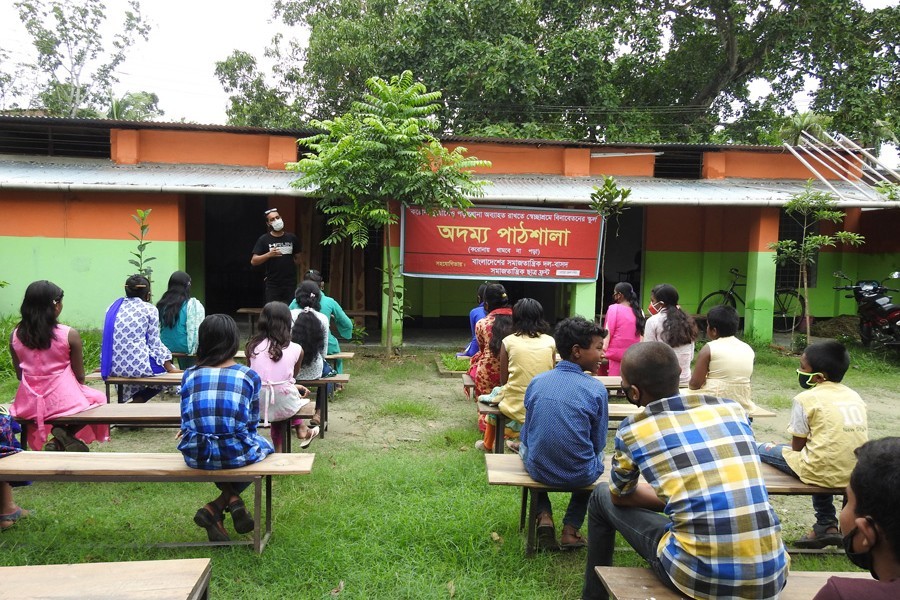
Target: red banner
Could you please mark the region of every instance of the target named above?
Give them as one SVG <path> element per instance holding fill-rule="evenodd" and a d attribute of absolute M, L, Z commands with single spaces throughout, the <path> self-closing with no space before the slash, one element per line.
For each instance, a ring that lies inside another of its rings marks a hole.
<path fill-rule="evenodd" d="M 558 281 L 596 281 L 599 270 L 599 246 L 601 219 L 595 212 L 531 208 L 507 208 L 476 206 L 466 213 L 455 209 L 443 211 L 431 216 L 421 209 L 408 207 L 403 212 L 401 243 L 402 273 L 408 276 L 431 277 Z"/>

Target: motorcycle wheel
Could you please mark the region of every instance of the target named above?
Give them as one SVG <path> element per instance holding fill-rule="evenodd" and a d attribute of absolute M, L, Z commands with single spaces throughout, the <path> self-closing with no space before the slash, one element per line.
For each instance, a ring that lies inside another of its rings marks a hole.
<path fill-rule="evenodd" d="M 861 342 L 863 346 L 867 348 L 870 347 L 873 339 L 873 333 L 871 324 L 862 322 L 860 322 L 859 326 L 859 330 Z"/>

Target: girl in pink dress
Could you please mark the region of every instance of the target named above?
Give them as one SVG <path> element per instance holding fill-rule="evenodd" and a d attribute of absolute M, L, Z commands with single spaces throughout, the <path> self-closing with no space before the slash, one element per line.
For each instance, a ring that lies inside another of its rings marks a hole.
<path fill-rule="evenodd" d="M 13 364 L 20 383 L 10 411 L 11 416 L 35 421 L 36 427 L 29 428 L 28 443 L 31 449 L 87 451 L 86 443 L 109 440 L 109 429 L 107 425 L 95 425 L 76 428 L 53 426 L 50 432 L 56 438 L 44 447 L 48 437 L 46 422 L 60 416 L 72 415 L 106 402 L 104 392 L 85 386 L 82 341 L 76 330 L 56 322 L 63 307 L 63 291 L 53 283 L 43 280 L 34 282 L 27 287 L 20 311 L 23 318 L 11 335 L 10 348 Z"/>
<path fill-rule="evenodd" d="M 608 334 L 604 341 L 603 349 L 608 363 L 608 375 L 613 376 L 620 375 L 621 360 L 624 353 L 630 346 L 640 341 L 643 334 L 645 319 L 636 295 L 630 283 L 620 282 L 615 286 L 613 297 L 614 304 L 610 305 L 607 310 L 605 324 Z"/>
<path fill-rule="evenodd" d="M 246 353 L 250 368 L 258 373 L 262 381 L 260 396 L 260 415 L 265 423 L 272 422 L 271 435 L 276 452 L 283 452 L 282 429 L 277 424 L 292 417 L 309 401 L 307 388 L 295 385 L 295 378 L 300 369 L 304 351 L 300 345 L 291 341 L 291 312 L 287 305 L 279 301 L 272 301 L 263 306 L 257 325 L 256 334 L 247 342 Z M 306 448 L 319 433 L 318 427 L 309 428 L 298 418 L 295 423 L 296 432 L 302 448 Z"/>

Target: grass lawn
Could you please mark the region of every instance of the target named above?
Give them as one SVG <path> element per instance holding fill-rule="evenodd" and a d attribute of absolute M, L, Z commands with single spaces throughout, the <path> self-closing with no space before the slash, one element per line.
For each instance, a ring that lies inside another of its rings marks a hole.
<path fill-rule="evenodd" d="M 247 548 L 151 549 L 149 543 L 205 540 L 205 532 L 192 523 L 193 513 L 216 494 L 212 485 L 143 483 L 125 484 L 39 484 L 15 490 L 18 503 L 37 512 L 0 536 L 3 565 L 205 557 L 213 558 L 211 596 L 219 598 L 579 598 L 586 553 L 544 554 L 525 560 L 523 534 L 518 533 L 519 490 L 487 486 L 483 455 L 472 447 L 478 435 L 474 405 L 464 400 L 460 381 L 439 378 L 434 358 L 452 348 L 406 348 L 403 357 L 385 361 L 374 349 L 363 347 L 345 366 L 352 381 L 331 403 L 328 437 L 311 444 L 316 457 L 311 476 L 274 478 L 274 534 L 261 557 Z M 854 366 L 845 381 L 868 401 L 871 437 L 900 434 L 895 404 L 900 401 L 900 360 L 853 348 Z M 784 441 L 791 396 L 799 391 L 795 371 L 798 358 L 759 348 L 754 384 L 758 403 L 777 412 L 778 418 L 756 420 L 758 439 Z M 132 432 L 114 429 L 111 443 L 92 446 L 91 451 L 175 451 L 174 429 L 148 429 Z M 788 540 L 798 537 L 812 522 L 810 498 L 773 498 Z M 849 570 L 853 567 L 841 556 L 796 556 L 794 570 Z M 15 389 L 14 378 L 0 362 L 0 393 L 10 399 Z M 635 553 L 623 550 L 617 557 L 617 565 L 642 565 Z M 560 520 L 568 497 L 553 494 L 557 516 Z M 161 401 L 178 401 L 169 395 Z"/>

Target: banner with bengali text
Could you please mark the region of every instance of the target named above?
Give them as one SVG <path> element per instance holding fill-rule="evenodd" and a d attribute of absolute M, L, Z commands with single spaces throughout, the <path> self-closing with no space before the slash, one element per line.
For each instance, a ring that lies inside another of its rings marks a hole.
<path fill-rule="evenodd" d="M 406 276 L 423 277 L 564 281 L 596 281 L 599 271 L 599 244 L 602 219 L 594 212 L 573 210 L 476 206 L 466 212 L 454 209 L 442 211 L 430 216 L 423 210 L 413 207 L 406 207 L 402 215 L 401 232 L 402 273 Z"/>

